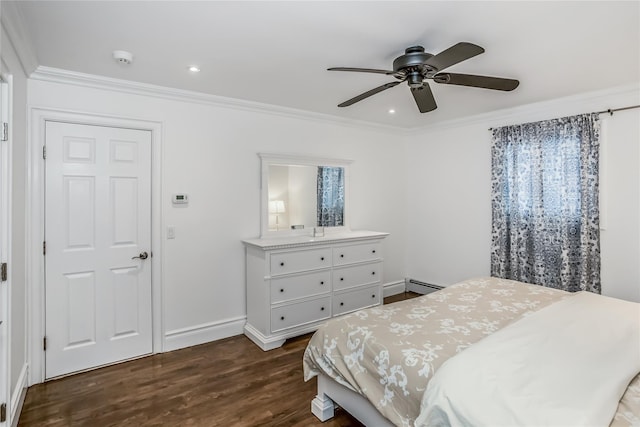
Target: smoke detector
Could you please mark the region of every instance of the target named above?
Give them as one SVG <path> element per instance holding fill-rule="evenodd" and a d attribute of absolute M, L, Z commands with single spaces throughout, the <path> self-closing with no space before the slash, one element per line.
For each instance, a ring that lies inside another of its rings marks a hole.
<path fill-rule="evenodd" d="M 133 55 L 129 52 L 125 51 L 117 50 L 113 52 L 113 58 L 119 63 L 127 65 L 131 63 L 133 59 Z"/>

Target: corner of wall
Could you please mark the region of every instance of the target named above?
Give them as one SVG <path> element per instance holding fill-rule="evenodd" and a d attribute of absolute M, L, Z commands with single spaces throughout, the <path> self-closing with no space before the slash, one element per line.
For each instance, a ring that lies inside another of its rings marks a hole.
<path fill-rule="evenodd" d="M 27 31 L 23 16 L 18 7 L 18 2 L 1 2 L 1 8 L 0 21 L 3 32 L 3 39 L 7 38 L 16 52 L 25 75 L 29 76 L 38 67 L 38 61 L 36 53 Z"/>
<path fill-rule="evenodd" d="M 405 292 L 406 288 L 405 280 L 400 280 L 396 281 L 383 284 L 383 296 L 384 298 L 395 295 L 400 294 Z"/>

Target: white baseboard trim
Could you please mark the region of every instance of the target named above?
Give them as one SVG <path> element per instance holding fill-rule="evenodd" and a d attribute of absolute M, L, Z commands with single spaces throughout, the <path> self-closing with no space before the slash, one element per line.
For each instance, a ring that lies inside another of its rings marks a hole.
<path fill-rule="evenodd" d="M 405 292 L 405 283 L 404 279 L 399 281 L 391 282 L 383 284 L 383 297 L 387 297 Z"/>
<path fill-rule="evenodd" d="M 24 363 L 22 368 L 15 388 L 11 393 L 11 406 L 10 412 L 11 418 L 9 424 L 12 427 L 16 427 L 18 423 L 26 395 L 28 384 L 28 364 Z"/>
<path fill-rule="evenodd" d="M 246 322 L 246 315 L 241 317 L 226 319 L 222 321 L 208 323 L 174 330 L 166 332 L 164 340 L 163 351 L 170 351 L 205 343 L 242 334 L 244 326 Z"/>
<path fill-rule="evenodd" d="M 267 337 L 258 330 L 248 323 L 244 327 L 244 333 L 247 337 L 264 351 L 268 351 L 282 346 L 286 340 L 286 336 L 279 335 L 275 337 Z"/>

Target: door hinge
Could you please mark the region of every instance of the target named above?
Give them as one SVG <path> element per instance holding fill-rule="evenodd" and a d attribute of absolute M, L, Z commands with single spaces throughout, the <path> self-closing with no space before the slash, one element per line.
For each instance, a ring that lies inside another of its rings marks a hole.
<path fill-rule="evenodd" d="M 43 337 L 43 350 L 46 351 L 47 349 L 47 337 L 45 337 L 47 336 Z"/>
<path fill-rule="evenodd" d="M 0 281 L 5 282 L 3 281 L 7 281 L 8 275 L 7 267 L 7 263 L 2 263 L 0 266 Z"/>
<path fill-rule="evenodd" d="M 8 123 L 4 122 L 2 124 L 2 134 L 0 140 L 3 141 L 8 141 Z"/>
<path fill-rule="evenodd" d="M 43 241 L 43 255 L 46 255 L 46 241 Z"/>
<path fill-rule="evenodd" d="M 47 160 L 46 159 L 47 152 L 46 150 L 46 146 L 43 146 L 43 159 Z"/>
<path fill-rule="evenodd" d="M 0 422 L 5 422 L 6 420 L 6 403 L 2 403 L 0 406 Z"/>

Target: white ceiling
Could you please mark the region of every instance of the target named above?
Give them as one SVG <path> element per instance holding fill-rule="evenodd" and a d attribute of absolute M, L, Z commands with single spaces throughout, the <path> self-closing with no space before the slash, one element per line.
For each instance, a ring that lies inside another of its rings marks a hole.
<path fill-rule="evenodd" d="M 222 96 L 399 127 L 411 128 L 560 97 L 640 82 L 640 1 L 504 2 L 412 1 L 293 2 L 197 1 L 22 1 L 17 2 L 40 65 Z M 435 112 L 420 114 L 405 83 L 347 108 L 338 108 L 336 104 L 394 79 L 384 75 L 325 71 L 329 67 L 341 66 L 390 69 L 392 61 L 411 45 L 419 44 L 435 54 L 460 41 L 472 42 L 485 48 L 485 53 L 447 69 L 452 72 L 489 75 L 519 79 L 521 84 L 513 93 L 430 83 L 439 107 Z M 111 56 L 114 50 L 132 51 L 135 60 L 129 67 L 115 62 Z M 195 75 L 186 69 L 195 63 L 203 70 Z M 393 116 L 387 112 L 391 107 L 397 111 Z"/>

